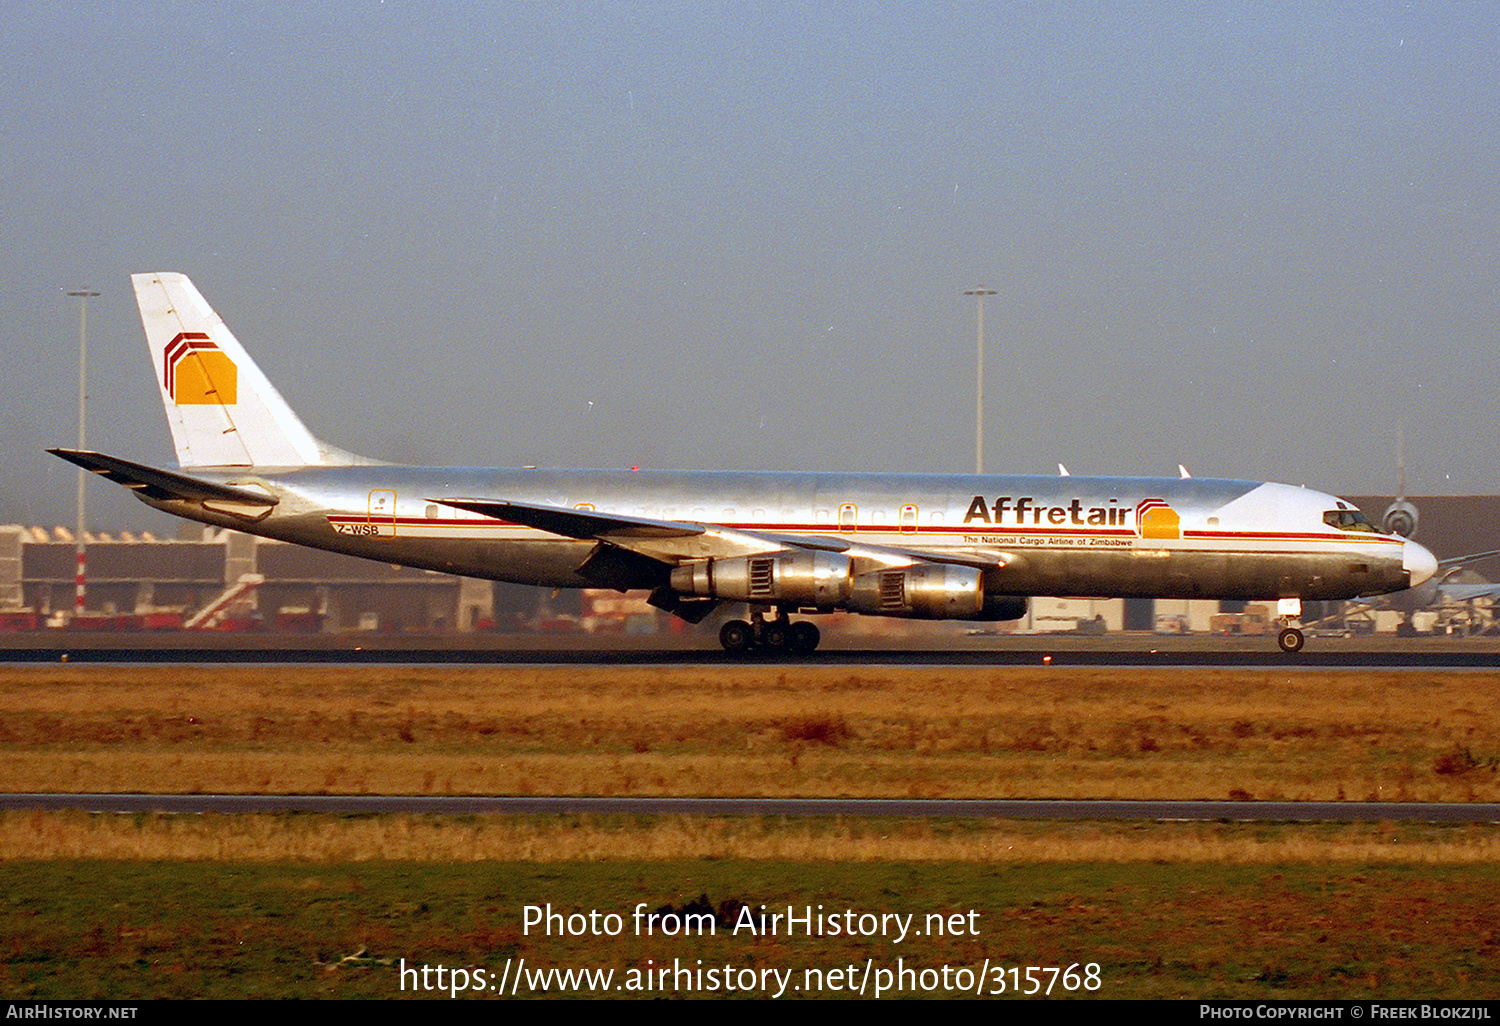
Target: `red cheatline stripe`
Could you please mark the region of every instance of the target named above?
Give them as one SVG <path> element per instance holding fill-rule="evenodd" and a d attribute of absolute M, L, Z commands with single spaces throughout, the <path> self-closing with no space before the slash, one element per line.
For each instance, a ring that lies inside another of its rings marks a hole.
<path fill-rule="evenodd" d="M 704 521 L 711 527 L 722 527 L 733 530 L 841 536 L 898 533 L 907 537 L 942 535 L 1009 535 L 1031 538 L 1079 538 L 1090 537 L 1139 539 L 1139 535 L 1130 529 L 1066 530 L 1007 527 L 988 525 L 928 526 L 915 531 L 899 529 L 896 525 L 861 526 L 857 532 L 839 531 L 834 524 L 760 523 L 725 524 Z M 1182 531 L 1183 540 L 1317 542 L 1398 545 L 1398 541 L 1384 536 L 1274 532 L 1193 531 Z M 329 523 L 361 524 L 373 522 L 401 527 L 421 527 L 441 529 L 474 528 L 524 528 L 524 525 L 493 518 L 431 519 L 416 517 L 370 517 L 359 515 L 328 515 Z"/>

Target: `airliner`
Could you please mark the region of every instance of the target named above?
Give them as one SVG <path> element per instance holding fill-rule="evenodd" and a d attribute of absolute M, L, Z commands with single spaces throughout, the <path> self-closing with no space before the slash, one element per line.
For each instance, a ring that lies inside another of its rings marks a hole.
<path fill-rule="evenodd" d="M 1276 601 L 1282 650 L 1302 649 L 1301 602 L 1366 596 L 1418 586 L 1437 571 L 1434 555 L 1415 542 L 1380 531 L 1352 505 L 1330 494 L 1281 484 L 1215 479 L 866 473 L 782 473 L 412 467 L 363 458 L 314 438 L 186 276 L 176 273 L 134 274 L 134 287 L 179 466 L 161 469 L 92 451 L 48 450 L 132 490 L 144 503 L 179 517 L 302 545 L 440 572 L 554 588 L 646 590 L 652 604 L 696 624 L 724 602 L 745 604 L 751 618 L 726 621 L 719 640 L 730 653 L 810 654 L 821 641 L 818 627 L 802 615 L 836 612 L 936 620 L 1013 621 L 1025 616 L 1030 596 L 1232 599 Z"/>

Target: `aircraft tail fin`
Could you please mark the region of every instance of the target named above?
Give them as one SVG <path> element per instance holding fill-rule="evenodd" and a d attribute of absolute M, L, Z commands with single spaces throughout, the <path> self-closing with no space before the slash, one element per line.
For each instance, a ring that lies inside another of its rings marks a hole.
<path fill-rule="evenodd" d="M 132 275 L 133 284 L 165 409 L 181 467 L 345 465 L 367 461 L 319 441 L 309 431 L 244 350 L 236 338 L 184 274 L 162 272 Z"/>

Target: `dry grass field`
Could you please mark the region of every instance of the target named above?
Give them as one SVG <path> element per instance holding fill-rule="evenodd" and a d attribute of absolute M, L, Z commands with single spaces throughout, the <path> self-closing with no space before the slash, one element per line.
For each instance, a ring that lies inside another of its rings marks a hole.
<path fill-rule="evenodd" d="M 99 859 L 122 861 L 171 860 L 340 864 L 374 861 L 444 863 L 563 863 L 679 859 L 759 860 L 853 864 L 892 861 L 920 863 L 1045 864 L 1209 863 L 1270 866 L 1292 864 L 1500 866 L 1500 832 L 1487 825 L 1156 823 L 1064 823 L 917 819 L 582 815 L 472 816 L 255 814 L 226 816 L 124 815 L 31 811 L 0 813 L 0 860 Z"/>
<path fill-rule="evenodd" d="M 187 816 L 0 813 L 0 990 L 12 997 L 440 996 L 400 988 L 399 959 L 448 966 L 635 969 L 676 959 L 804 970 L 867 960 L 886 966 L 1099 964 L 1104 997 L 1500 997 L 1500 920 L 1492 910 L 1500 834 L 1493 826 L 1111 823 L 683 816 Z M 1491 699 L 1500 673 L 1039 669 L 766 668 L 96 667 L 0 668 L 0 788 L 11 791 L 745 795 L 1498 801 L 1500 752 Z M 980 935 L 897 946 L 846 939 L 536 937 L 520 928 L 523 906 L 544 901 L 569 911 L 682 905 L 704 893 L 710 900 L 913 913 L 977 910 Z"/>
<path fill-rule="evenodd" d="M 1482 672 L 1036 668 L 923 669 L 726 666 L 664 668 L 156 667 L 11 667 L 0 671 L 0 782 L 10 791 L 512 794 L 1466 801 L 1500 801 L 1500 731 L 1492 710 L 1500 673 Z"/>

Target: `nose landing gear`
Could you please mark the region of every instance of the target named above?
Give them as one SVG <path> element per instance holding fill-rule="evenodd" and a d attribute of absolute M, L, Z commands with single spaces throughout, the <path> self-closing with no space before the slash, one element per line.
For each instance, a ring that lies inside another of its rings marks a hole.
<path fill-rule="evenodd" d="M 1278 643 L 1282 651 L 1291 654 L 1302 651 L 1305 641 L 1303 633 L 1299 628 L 1287 626 L 1278 633 Z"/>
<path fill-rule="evenodd" d="M 1303 632 L 1291 624 L 1300 620 L 1302 613 L 1302 606 L 1300 598 L 1283 598 L 1278 601 L 1278 621 L 1282 628 L 1278 635 L 1278 645 L 1284 653 L 1293 654 L 1302 651 L 1305 641 Z"/>

